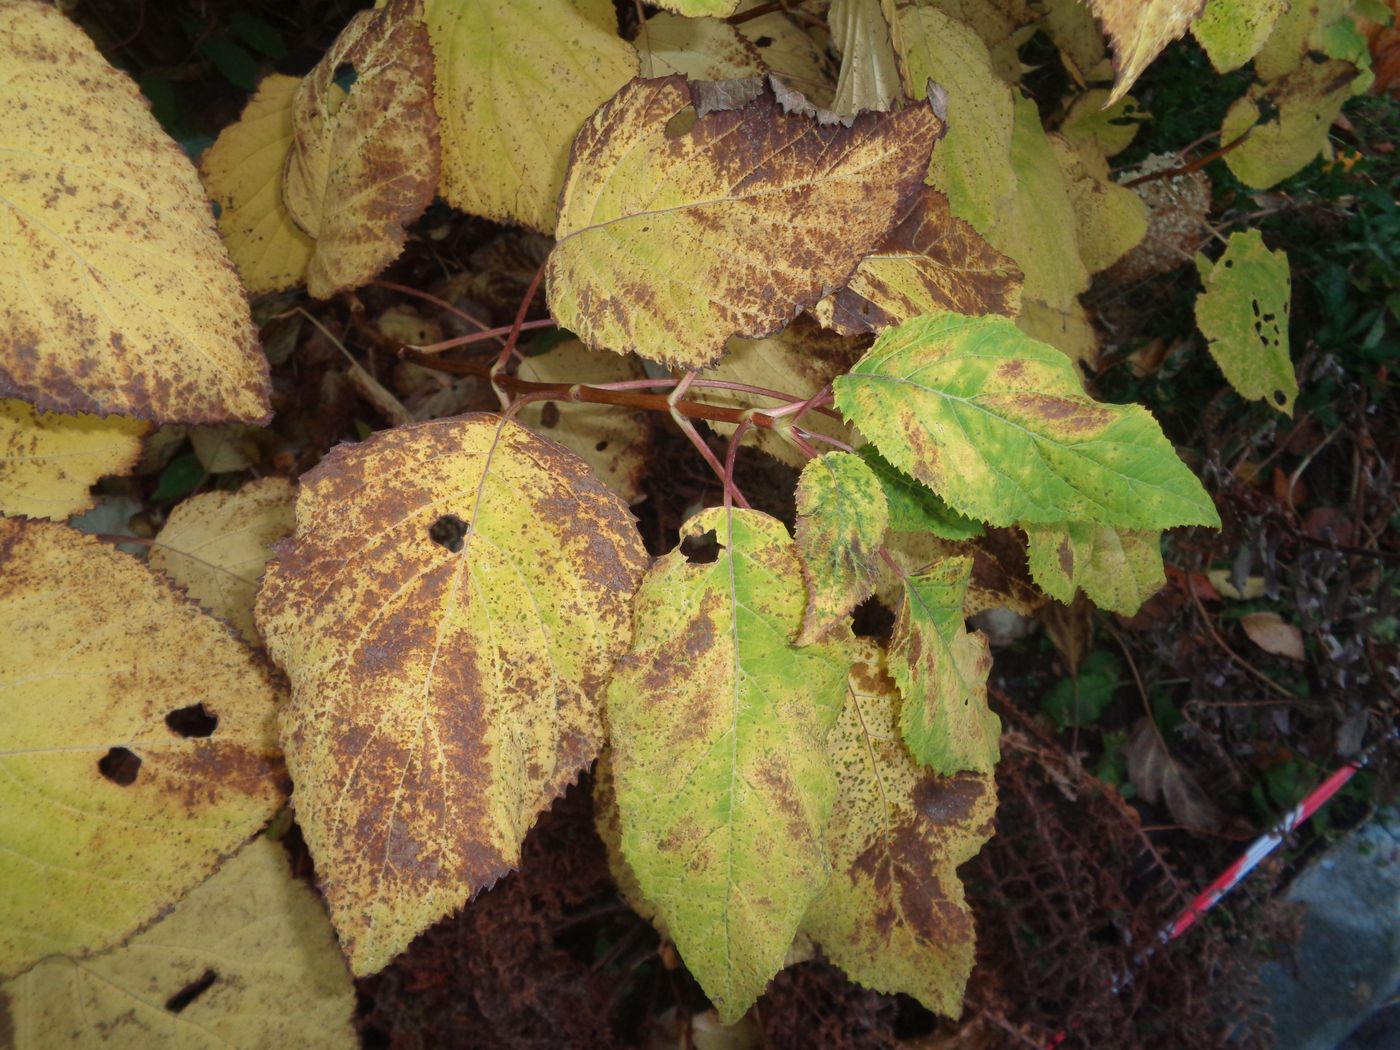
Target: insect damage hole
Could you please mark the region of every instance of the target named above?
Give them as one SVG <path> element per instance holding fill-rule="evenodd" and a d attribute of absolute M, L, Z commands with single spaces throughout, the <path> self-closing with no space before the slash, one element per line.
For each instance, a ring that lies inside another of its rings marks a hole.
<path fill-rule="evenodd" d="M 170 1013 L 179 1014 L 204 993 L 218 980 L 218 974 L 212 969 L 207 969 L 201 976 L 190 982 L 166 1001 L 165 1007 Z"/>
<path fill-rule="evenodd" d="M 125 747 L 113 747 L 97 762 L 99 773 L 107 780 L 122 787 L 129 786 L 136 781 L 143 759 Z"/>
<path fill-rule="evenodd" d="M 218 717 L 207 710 L 201 702 L 171 711 L 165 716 L 165 723 L 173 732 L 184 738 L 208 738 L 218 726 Z"/>
<path fill-rule="evenodd" d="M 679 550 L 690 564 L 709 564 L 717 561 L 722 545 L 718 542 L 715 530 L 710 529 L 703 533 L 689 535 L 683 538 Z"/>
<path fill-rule="evenodd" d="M 429 527 L 428 533 L 431 540 L 435 543 L 453 553 L 459 553 L 463 548 L 465 536 L 468 530 L 467 523 L 455 515 L 448 514 L 440 517 Z"/>

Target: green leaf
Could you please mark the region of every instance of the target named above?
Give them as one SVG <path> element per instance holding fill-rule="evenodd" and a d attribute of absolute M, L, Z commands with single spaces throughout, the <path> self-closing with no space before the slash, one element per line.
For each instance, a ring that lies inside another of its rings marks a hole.
<path fill-rule="evenodd" d="M 802 645 L 818 639 L 874 590 L 880 567 L 879 548 L 890 518 L 881 482 L 862 459 L 850 453 L 831 452 L 809 462 L 802 472 L 796 491 L 796 543 L 809 596 L 798 641 Z"/>
<path fill-rule="evenodd" d="M 857 982 L 886 994 L 907 993 L 938 1013 L 957 1017 L 974 959 L 975 931 L 956 868 L 976 854 L 991 833 L 996 800 L 994 779 L 988 774 L 963 774 L 947 779 L 918 766 L 899 737 L 899 698 L 878 647 L 863 639 L 849 676 L 846 706 L 831 733 L 829 748 L 839 788 L 828 835 L 833 871 L 830 882 L 804 918 L 802 930 L 821 945 L 827 956 Z"/>
<path fill-rule="evenodd" d="M 1289 0 L 1208 0 L 1200 17 L 1192 26 L 1193 35 L 1205 50 L 1217 72 L 1225 73 L 1243 66 L 1263 47 L 1279 18 L 1290 7 Z"/>
<path fill-rule="evenodd" d="M 923 573 L 905 578 L 905 596 L 891 641 L 891 671 L 904 699 L 900 720 L 901 731 L 916 759 L 948 776 L 965 770 L 991 772 L 999 757 L 1000 720 L 987 706 L 986 687 L 991 660 L 986 637 L 979 632 L 970 635 L 965 628 L 963 602 L 971 577 L 973 562 L 971 557 L 951 557 L 936 563 Z"/>
<path fill-rule="evenodd" d="M 1122 528 L 1150 529 L 1189 524 L 1219 525 L 1216 511 L 1200 483 L 1178 459 L 1153 417 L 1142 407 L 1099 404 L 1084 394 L 1070 361 L 1052 347 L 1029 338 L 1006 318 L 931 314 L 886 332 L 857 364 L 834 384 L 837 407 L 895 466 L 932 488 L 959 512 L 999 525 L 1086 520 Z"/>
<path fill-rule="evenodd" d="M 805 596 L 794 546 L 783 523 L 756 511 L 715 508 L 699 513 L 683 526 L 681 547 L 656 560 L 635 600 L 635 635 L 631 650 L 619 660 L 606 698 L 614 774 L 622 822 L 622 848 L 643 892 L 662 917 L 688 967 L 714 1002 L 725 1024 L 738 1020 L 780 968 L 805 911 L 827 881 L 826 829 L 835 789 L 825 738 L 843 703 L 847 664 L 837 646 L 794 647 L 790 642 L 802 620 Z"/>
<path fill-rule="evenodd" d="M 1053 718 L 1059 728 L 1093 725 L 1111 701 L 1115 690 L 1122 680 L 1122 662 L 1111 654 L 1103 651 L 1095 651 L 1086 658 L 1078 675 L 1061 679 L 1041 700 L 1041 709 Z"/>
<path fill-rule="evenodd" d="M 1158 531 L 1120 530 L 1087 522 L 1073 522 L 1059 525 L 1027 526 L 1029 568 L 1037 584 L 1050 596 L 1066 604 L 1072 601 L 1077 588 L 1082 588 L 1096 606 L 1132 616 L 1145 601 L 1159 590 L 1165 581 Z"/>
<path fill-rule="evenodd" d="M 1233 387 L 1244 397 L 1265 400 L 1290 417 L 1299 388 L 1289 352 L 1288 326 L 1290 310 L 1291 282 L 1288 256 L 1283 250 L 1271 251 L 1264 244 L 1258 229 L 1232 233 L 1224 254 L 1214 265 L 1202 254 L 1195 258 L 1205 286 L 1195 306 L 1197 323 L 1208 341 L 1208 349 Z"/>
<path fill-rule="evenodd" d="M 957 513 L 932 491 L 893 466 L 871 445 L 864 445 L 857 452 L 880 480 L 889 512 L 889 530 L 897 532 L 930 532 L 944 539 L 955 540 L 971 539 L 984 534 L 982 523 Z"/>

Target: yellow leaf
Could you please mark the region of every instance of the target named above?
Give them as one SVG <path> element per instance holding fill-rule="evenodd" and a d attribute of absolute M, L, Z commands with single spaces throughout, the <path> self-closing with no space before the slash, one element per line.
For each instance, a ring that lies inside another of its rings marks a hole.
<path fill-rule="evenodd" d="M 1080 85 L 1112 79 L 1113 69 L 1108 52 L 1107 43 L 1092 13 L 1081 0 L 1044 0 L 1045 13 L 1041 27 L 1058 49 L 1062 60 L 1073 79 Z M 1100 106 L 1109 93 L 1107 90 L 1096 90 Z"/>
<path fill-rule="evenodd" d="M 630 602 L 645 563 L 641 544 L 626 508 L 575 455 L 497 416 L 476 414 L 382 431 L 357 444 L 339 446 L 299 482 L 295 536 L 269 564 L 257 599 L 256 620 L 270 652 L 292 681 L 292 700 L 282 714 L 283 743 L 295 787 L 298 818 L 318 870 L 331 915 L 356 975 L 382 969 L 418 933 L 518 864 L 521 840 L 538 815 L 593 760 L 603 739 L 598 702 L 613 662 L 630 637 Z"/>
<path fill-rule="evenodd" d="M 567 447 L 584 459 L 608 487 L 631 505 L 643 498 L 641 482 L 645 475 L 653 429 L 649 412 L 616 406 L 561 401 L 526 404 L 515 417 L 536 432 Z M 526 357 L 517 368 L 517 376 L 533 382 L 599 384 L 645 378 L 645 371 L 636 359 L 590 350 L 575 339 L 553 346 L 547 353 Z"/>
<path fill-rule="evenodd" d="M 208 196 L 220 206 L 218 224 L 226 247 L 247 289 L 255 295 L 287 289 L 303 283 L 315 242 L 295 224 L 282 201 L 282 178 L 293 136 L 292 102 L 301 79 L 274 73 L 261 81 L 237 122 L 225 128 L 200 160 L 200 172 Z"/>
<path fill-rule="evenodd" d="M 466 212 L 501 221 L 519 222 L 548 234 L 554 233 L 558 197 L 574 136 L 590 114 L 639 72 L 636 50 L 617 35 L 615 8 L 609 0 L 427 0 L 426 17 L 436 61 L 435 105 L 442 122 L 442 197 Z M 542 105 L 540 84 L 548 84 L 549 100 Z"/>
<path fill-rule="evenodd" d="M 953 214 L 984 233 L 992 228 L 1002 207 L 1016 192 L 1016 174 L 1012 166 L 1012 143 L 1015 113 L 1011 89 L 996 76 L 986 46 L 972 29 L 933 7 L 909 6 L 898 9 L 894 26 L 894 40 L 905 91 L 911 98 L 924 98 L 930 79 L 948 92 L 948 132 L 931 159 L 928 182 L 948 195 Z"/>
<path fill-rule="evenodd" d="M 657 6 L 682 16 L 691 17 L 712 16 L 718 18 L 723 18 L 733 13 L 738 4 L 738 0 L 657 0 Z"/>
<path fill-rule="evenodd" d="M 1073 522 L 1046 526 L 1027 525 L 1029 568 L 1038 585 L 1056 600 L 1069 605 L 1079 587 L 1098 606 L 1130 617 L 1166 583 L 1160 549 L 1161 531 L 1119 530 L 1089 522 Z"/>
<path fill-rule="evenodd" d="M 852 980 L 886 994 L 909 993 L 933 1011 L 952 1017 L 960 1016 L 964 987 L 972 971 L 975 931 L 956 868 L 974 856 L 992 833 L 996 798 L 994 779 L 989 774 L 967 773 L 943 778 L 917 765 L 900 738 L 898 692 L 884 669 L 884 655 L 872 642 L 860 640 L 857 658 L 850 672 L 846 705 L 827 743 L 837 775 L 838 793 L 827 835 L 833 872 L 830 882 L 808 911 L 801 927 Z"/>
<path fill-rule="evenodd" d="M 1235 176 L 1248 187 L 1267 188 L 1299 172 L 1326 147 L 1329 130 L 1350 93 L 1359 70 L 1349 62 L 1337 60 L 1317 62 L 1310 56 L 1291 72 L 1267 84 L 1254 84 L 1230 107 L 1221 126 L 1221 142 L 1231 143 L 1248 133 L 1244 142 L 1224 155 L 1225 162 Z"/>
<path fill-rule="evenodd" d="M 1027 0 L 934 0 L 933 4 L 944 14 L 972 30 L 982 42 L 990 56 L 995 75 L 1010 85 L 1019 82 L 1023 68 L 1017 49 L 1036 31 L 1041 12 L 1032 9 Z M 914 0 L 911 5 L 904 0 L 895 0 L 907 6 L 923 4 L 928 0 Z"/>
<path fill-rule="evenodd" d="M 101 418 L 89 415 L 74 416 L 40 412 L 20 400 L 0 400 L 0 514 L 60 519 L 94 507 L 95 501 L 89 490 L 103 476 L 125 474 L 135 466 L 141 453 L 141 440 L 149 425 L 119 416 Z"/>
<path fill-rule="evenodd" d="M 793 16 L 782 9 L 740 22 L 737 29 L 755 46 L 766 68 L 786 85 L 803 94 L 817 107 L 830 109 L 834 95 L 835 73 L 826 48 Z M 755 7 L 767 5 L 767 0 L 744 0 L 738 10 L 746 13 Z"/>
<path fill-rule="evenodd" d="M 149 562 L 151 567 L 172 577 L 204 608 L 233 625 L 249 643 L 260 643 L 253 619 L 254 596 L 273 543 L 291 533 L 293 486 L 284 478 L 264 478 L 248 483 L 235 492 L 214 491 L 187 498 L 173 509 L 151 548 Z"/>
<path fill-rule="evenodd" d="M 47 954 L 86 954 L 112 946 L 165 910 L 270 818 L 282 801 L 282 766 L 273 735 L 277 692 L 266 667 L 222 625 L 130 557 L 62 525 L 0 518 L 0 630 L 6 656 L 0 663 L 0 880 L 0 976 L 22 971 Z"/>
<path fill-rule="evenodd" d="M 842 58 L 832 110 L 842 116 L 851 116 L 863 110 L 887 111 L 901 95 L 900 79 L 888 26 L 882 13 L 880 0 L 833 0 L 827 17 L 833 45 Z"/>
<path fill-rule="evenodd" d="M 125 415 L 157 421 L 212 422 L 232 419 L 263 423 L 270 417 L 267 363 L 258 349 L 247 302 L 220 241 L 197 174 L 177 145 L 161 130 L 132 80 L 108 65 L 87 37 L 52 6 L 33 0 L 3 0 L 0 4 L 0 107 L 6 114 L 0 137 L 0 397 L 20 397 L 45 410 Z"/>
<path fill-rule="evenodd" d="M 641 76 L 651 78 L 680 74 L 701 80 L 719 80 L 740 78 L 762 74 L 766 69 L 756 46 L 734 26 L 717 18 L 687 18 L 663 12 L 641 22 L 636 42 L 640 59 Z"/>
<path fill-rule="evenodd" d="M 430 101 L 433 60 L 420 0 L 391 0 L 381 8 L 357 14 L 314 69 L 299 83 L 292 104 L 293 140 L 283 181 L 283 199 L 292 218 L 316 243 L 306 274 L 308 292 L 321 299 L 366 283 L 401 253 L 409 225 L 421 216 L 437 190 L 440 153 L 438 120 Z M 347 93 L 335 84 L 336 72 L 347 65 L 356 76 Z"/>
<path fill-rule="evenodd" d="M 591 347 L 629 352 L 676 367 L 700 368 L 717 361 L 729 336 L 760 337 L 780 330 L 798 310 L 815 304 L 831 288 L 841 285 L 909 207 L 942 124 L 927 105 L 912 105 L 892 114 L 862 114 L 849 126 L 822 124 L 818 116 L 787 108 L 805 104 L 777 83 L 739 82 L 715 86 L 675 77 L 634 81 L 594 114 L 579 134 L 561 199 L 557 243 L 547 263 L 548 299 L 554 317 Z M 735 84 L 757 90 L 734 99 Z"/>
<path fill-rule="evenodd" d="M 594 822 L 596 830 L 605 847 L 609 871 L 619 893 L 634 912 L 654 926 L 663 939 L 671 940 L 664 921 L 653 904 L 644 896 L 635 874 L 622 852 L 622 824 L 616 796 L 616 788 L 610 749 L 605 747 L 597 760 L 594 770 Z"/>
<path fill-rule="evenodd" d="M 1110 105 L 1126 93 L 1133 83 L 1166 45 L 1184 35 L 1192 21 L 1201 13 L 1206 0 L 1085 0 L 1098 19 L 1112 45 L 1116 78 L 1108 100 Z"/>
<path fill-rule="evenodd" d="M 1059 128 L 1059 133 L 1082 149 L 1093 147 L 1105 157 L 1112 157 L 1126 149 L 1133 141 L 1141 125 L 1151 119 L 1132 95 L 1124 95 L 1105 109 L 1108 93 L 1107 89 L 1092 89 L 1076 96 Z"/>
<path fill-rule="evenodd" d="M 865 258 L 846 287 L 833 292 L 810 311 L 825 326 L 847 336 L 877 332 L 934 310 L 950 310 L 968 315 L 995 313 L 1015 317 L 1020 308 L 1020 273 L 1013 261 L 993 248 L 969 224 L 951 216 L 946 196 L 926 188 L 908 213 L 875 252 Z"/>
<path fill-rule="evenodd" d="M 1052 135 L 1049 140 L 1064 177 L 1067 190 L 1076 218 L 1075 239 L 1084 265 L 1089 273 L 1098 273 L 1110 267 L 1145 238 L 1148 226 L 1147 207 L 1140 195 L 1111 181 L 1107 161 L 1094 145 L 1076 145 L 1060 135 Z"/>
<path fill-rule="evenodd" d="M 142 1050 L 155 1047 L 296 1048 L 300 1050 L 350 1050 L 360 1044 L 351 1022 L 355 1007 L 354 989 L 319 899 L 307 883 L 292 876 L 282 845 L 260 836 L 230 860 L 212 878 L 193 888 L 171 913 L 121 947 L 90 959 L 50 958 L 0 988 L 0 1015 L 8 1020 L 8 1045 L 29 1050 L 58 1050 L 96 1046 Z"/>
<path fill-rule="evenodd" d="M 717 365 L 701 373 L 702 378 L 734 382 L 779 391 L 803 398 L 811 396 L 854 365 L 861 354 L 861 342 L 820 329 L 810 318 L 800 317 L 777 335 L 757 340 L 732 339 L 727 343 L 728 353 Z M 765 428 L 750 428 L 743 440 L 800 471 L 808 458 L 777 431 Z M 839 418 L 810 410 L 801 417 L 800 426 L 850 444 L 853 435 Z M 752 405 L 750 395 L 718 389 L 704 389 L 702 398 L 709 403 L 732 407 Z M 710 421 L 709 426 L 721 434 L 731 434 L 735 425 Z"/>

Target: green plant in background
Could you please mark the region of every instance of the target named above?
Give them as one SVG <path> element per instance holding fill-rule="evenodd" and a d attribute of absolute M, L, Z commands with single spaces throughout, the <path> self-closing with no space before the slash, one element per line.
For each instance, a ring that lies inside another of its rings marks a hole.
<path fill-rule="evenodd" d="M 17 116 L 0 131 L 8 214 L 0 279 L 0 557 L 4 557 L 0 823 L 0 968 L 10 1017 L 47 1040 L 78 978 L 40 959 L 135 949 L 133 935 L 182 899 L 273 817 L 287 784 L 350 972 L 376 973 L 426 928 L 513 868 L 534 819 L 607 748 L 598 808 L 620 887 L 670 938 L 727 1023 L 742 1017 L 805 933 L 856 981 L 956 1016 L 973 959 L 973 929 L 955 871 L 990 835 L 1000 723 L 986 703 L 990 652 L 966 612 L 1004 596 L 983 581 L 985 528 L 1025 545 L 1036 583 L 1065 602 L 1078 591 L 1128 614 L 1162 584 L 1161 530 L 1220 522 L 1210 499 L 1146 409 L 1095 401 L 1078 379 L 1098 340 L 1080 294 L 1152 233 L 1143 196 L 1108 175 L 1144 115 L 1126 92 L 1159 50 L 1192 29 L 1221 70 L 1254 61 L 1255 79 L 1223 118 L 1231 171 L 1256 187 L 1293 175 L 1326 148 L 1326 127 L 1366 74 L 1340 4 L 1279 6 L 1235 0 L 1024 4 L 835 0 L 794 13 L 729 2 L 669 4 L 624 40 L 610 0 L 396 0 L 356 15 L 305 78 L 270 74 L 194 169 L 79 30 L 38 0 L 0 0 L 1 91 Z M 519 324 L 479 374 L 499 394 L 503 411 L 417 420 L 362 368 L 357 382 L 394 425 L 336 449 L 290 486 L 188 496 L 194 467 L 271 418 L 269 373 L 246 298 L 301 287 L 322 300 L 362 287 L 398 257 L 413 226 L 435 199 L 554 238 L 539 275 L 554 322 L 573 336 L 518 362 Z M 1286 413 L 1297 388 L 1287 353 L 1288 262 L 1249 231 L 1202 268 L 1201 327 L 1232 384 Z M 723 481 L 723 504 L 693 514 L 669 554 L 645 556 L 617 453 L 629 430 L 596 437 L 600 409 L 667 413 Z M 91 482 L 133 468 L 148 423 L 189 425 L 193 451 L 167 466 L 157 495 L 176 503 L 158 573 L 60 523 L 90 505 Z M 258 870 L 316 950 L 287 963 L 283 985 L 345 1017 L 353 1002 L 346 969 L 282 870 Z M 740 445 L 750 442 L 802 467 L 795 530 L 751 506 L 734 477 Z M 1049 126 L 1020 87 L 1019 45 L 1042 32 L 1077 86 Z M 205 1023 L 243 1046 L 306 1036 L 253 1028 L 252 981 L 196 1002 Z M 1095 653 L 1070 694 L 1045 701 L 1062 726 L 1090 723 L 1119 675 L 1114 659 Z M 253 88 L 249 60 L 277 43 L 234 23 L 204 51 L 232 79 Z M 887 647 L 853 637 L 848 614 L 874 593 L 897 613 Z M 170 1018 L 122 1013 L 120 994 L 91 1002 L 96 1021 L 154 1033 Z M 116 979 L 159 988 L 200 974 L 134 965 Z M 254 969 L 287 955 L 280 940 L 251 938 L 239 948 Z M 722 460 L 695 431 L 700 420 L 731 436 Z M 163 845 L 138 849 L 112 829 L 130 827 Z"/>

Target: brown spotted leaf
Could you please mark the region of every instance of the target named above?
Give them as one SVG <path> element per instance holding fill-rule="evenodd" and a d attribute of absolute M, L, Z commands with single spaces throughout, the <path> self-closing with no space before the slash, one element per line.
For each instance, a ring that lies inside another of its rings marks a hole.
<path fill-rule="evenodd" d="M 729 336 L 760 337 L 776 332 L 795 315 L 849 279 L 858 264 L 907 210 L 917 191 L 933 145 L 943 126 L 927 104 L 909 105 L 895 114 L 859 114 L 848 127 L 794 108 L 805 103 L 774 82 L 728 82 L 717 89 L 669 77 L 634 81 L 596 112 L 578 135 L 560 202 L 558 240 L 547 265 L 549 307 L 557 319 L 589 345 L 643 356 L 675 367 L 700 368 L 717 361 Z M 749 99 L 735 108 L 717 108 L 716 93 Z"/>
<path fill-rule="evenodd" d="M 275 740 L 275 711 L 280 698 L 268 668 L 226 628 L 135 559 L 63 525 L 0 517 L 0 844 L 0 976 L 14 974 L 50 954 L 86 955 L 117 943 L 167 909 L 261 827 L 283 802 L 283 770 Z"/>
<path fill-rule="evenodd" d="M 1110 105 L 1128 91 L 1136 79 L 1168 44 L 1184 35 L 1193 20 L 1200 14 L 1207 0 L 1085 0 L 1099 21 L 1112 46 L 1115 83 L 1108 100 Z"/>
<path fill-rule="evenodd" d="M 964 602 L 973 568 L 973 558 L 955 556 L 938 561 L 921 573 L 905 577 L 904 597 L 890 644 L 890 671 L 904 700 L 900 712 L 900 725 L 904 740 L 918 762 L 948 776 L 968 770 L 991 773 L 999 757 L 1000 720 L 987 706 L 987 678 L 992 664 L 987 639 L 981 632 L 966 632 Z"/>
<path fill-rule="evenodd" d="M 802 928 L 851 979 L 886 994 L 909 993 L 930 1009 L 955 1018 L 960 1014 L 964 987 L 972 970 L 975 931 L 956 868 L 974 856 L 991 834 L 996 801 L 995 782 L 990 774 L 966 773 L 944 778 L 918 765 L 899 736 L 899 695 L 884 669 L 884 654 L 872 643 L 863 639 L 850 674 L 845 708 L 831 733 L 828 746 L 837 775 L 837 798 L 827 835 L 834 874 L 806 915 Z"/>
<path fill-rule="evenodd" d="M 391 0 L 384 7 L 356 15 L 315 68 L 302 80 L 293 100 L 293 139 L 283 182 L 283 198 L 293 219 L 316 243 L 305 274 L 309 292 L 320 299 L 365 283 L 401 254 L 408 226 L 421 215 L 437 191 L 440 155 L 438 119 L 432 103 L 433 61 L 421 0 Z M 348 93 L 335 83 L 337 72 L 347 66 L 356 74 Z"/>
<path fill-rule="evenodd" d="M 155 421 L 212 422 L 232 419 L 263 423 L 269 418 L 269 379 L 244 294 L 220 240 L 196 172 L 179 147 L 161 129 L 133 81 L 107 64 L 84 33 L 52 6 L 37 0 L 1 0 L 0 10 L 0 173 L 0 397 L 22 398 L 45 410 L 125 415 Z"/>
<path fill-rule="evenodd" d="M 382 431 L 358 444 L 340 446 L 301 480 L 295 508 L 296 533 L 266 569 L 255 616 L 270 652 L 291 678 L 292 701 L 283 714 L 282 737 L 295 787 L 294 802 L 338 933 L 357 975 L 382 969 L 419 932 L 517 865 L 523 837 L 540 812 L 593 760 L 603 739 L 599 703 L 612 663 L 630 636 L 630 602 L 644 566 L 643 550 L 627 508 L 574 454 L 494 415 L 477 414 Z"/>
<path fill-rule="evenodd" d="M 1029 568 L 1037 583 L 1048 595 L 1068 605 L 1079 588 L 1098 606 L 1130 617 L 1166 583 L 1160 548 L 1161 531 L 1120 530 L 1091 523 L 1073 522 L 1057 525 L 1027 526 Z"/>
<path fill-rule="evenodd" d="M 1021 274 L 1014 262 L 987 243 L 970 224 L 952 216 L 945 195 L 925 188 L 914 205 L 874 253 L 865 258 L 848 284 L 819 302 L 811 312 L 825 326 L 847 336 L 876 332 L 934 310 L 950 310 L 967 315 L 998 314 L 1013 317 L 1020 311 Z"/>
<path fill-rule="evenodd" d="M 803 915 L 828 878 L 825 835 L 834 789 L 825 737 L 842 704 L 846 666 L 844 645 L 795 646 L 790 643 L 802 620 L 805 594 L 793 544 L 783 523 L 756 511 L 716 508 L 700 512 L 683 526 L 681 547 L 656 561 L 637 594 L 633 648 L 619 661 L 606 697 L 612 761 L 622 827 L 622 851 L 645 898 L 654 905 L 688 966 L 727 1024 L 739 1019 L 781 967 Z"/>
<path fill-rule="evenodd" d="M 124 474 L 135 466 L 141 451 L 141 439 L 150 425 L 118 416 L 64 415 L 38 411 L 21 400 L 0 400 L 0 513 L 38 518 L 61 519 L 94 507 L 96 500 L 89 490 L 103 476 Z"/>
<path fill-rule="evenodd" d="M 1145 408 L 1098 403 L 1086 396 L 1070 359 L 1049 346 L 1029 338 L 1005 317 L 971 318 L 945 313 L 924 315 L 884 333 L 859 363 L 834 383 L 837 407 L 893 465 L 931 488 L 959 512 L 998 525 L 1086 520 L 1122 528 L 1156 529 L 1189 524 L 1220 525 L 1213 503 Z"/>

